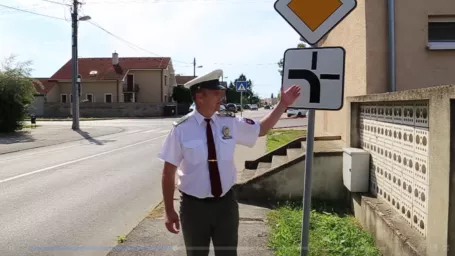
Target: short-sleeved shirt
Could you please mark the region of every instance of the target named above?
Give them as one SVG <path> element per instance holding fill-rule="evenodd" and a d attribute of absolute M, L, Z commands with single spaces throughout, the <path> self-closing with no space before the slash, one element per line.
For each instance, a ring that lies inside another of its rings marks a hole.
<path fill-rule="evenodd" d="M 165 140 L 160 152 L 159 151 L 158 158 L 175 166 L 179 167 L 177 172 L 178 176 L 178 189 L 187 194 L 200 198 L 212 197 L 208 164 L 208 151 L 206 130 L 208 125 L 204 118 L 196 109 L 184 117 L 188 119 L 173 127 Z M 237 117 L 225 116 L 214 114 L 211 119 L 211 126 L 214 139 L 217 156 L 217 160 L 221 181 L 223 191 L 222 196 L 234 185 L 237 179 L 237 172 L 234 160 L 234 152 L 236 144 L 239 144 L 250 147 L 254 146 L 259 136 L 260 128 L 260 123 L 249 119 Z"/>

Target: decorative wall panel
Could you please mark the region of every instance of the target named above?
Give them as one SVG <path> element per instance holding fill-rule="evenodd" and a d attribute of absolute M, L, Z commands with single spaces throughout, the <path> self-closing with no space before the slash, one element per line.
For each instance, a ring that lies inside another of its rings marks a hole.
<path fill-rule="evenodd" d="M 426 236 L 428 207 L 429 161 L 429 115 L 428 102 L 424 101 L 417 102 L 394 102 L 361 104 L 360 109 L 360 130 L 359 134 L 361 147 L 371 153 L 370 169 L 370 189 L 371 193 L 386 202 L 403 217 L 408 224 L 419 232 L 422 236 Z"/>

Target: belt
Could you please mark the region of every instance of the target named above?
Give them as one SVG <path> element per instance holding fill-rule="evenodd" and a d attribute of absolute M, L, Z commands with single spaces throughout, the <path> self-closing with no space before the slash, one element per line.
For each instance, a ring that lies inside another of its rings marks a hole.
<path fill-rule="evenodd" d="M 215 201 L 219 201 L 224 199 L 228 196 L 233 192 L 231 188 L 224 196 L 220 197 L 213 197 L 199 198 L 185 193 L 180 190 L 179 191 L 182 195 L 183 196 L 194 200 L 208 202 Z"/>

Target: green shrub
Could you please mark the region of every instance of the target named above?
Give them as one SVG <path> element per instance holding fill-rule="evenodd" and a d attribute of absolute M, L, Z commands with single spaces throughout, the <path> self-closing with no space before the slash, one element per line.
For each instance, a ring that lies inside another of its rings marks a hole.
<path fill-rule="evenodd" d="M 33 83 L 37 83 L 42 86 L 39 82 L 33 80 L 30 76 L 30 62 L 15 63 L 15 57 L 11 56 L 4 61 L 2 69 L 0 69 L 0 133 L 13 132 L 22 129 L 22 122 L 27 114 L 28 107 L 34 100 L 34 95 L 36 91 Z"/>

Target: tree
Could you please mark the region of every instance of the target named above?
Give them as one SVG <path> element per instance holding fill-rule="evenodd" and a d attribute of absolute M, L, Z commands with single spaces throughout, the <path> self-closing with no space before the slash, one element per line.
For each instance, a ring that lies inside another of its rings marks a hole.
<path fill-rule="evenodd" d="M 184 87 L 181 85 L 178 86 L 173 88 L 173 95 L 172 93 L 173 100 L 177 102 L 178 103 L 187 103 L 191 104 L 192 102 L 192 97 L 191 93 L 189 89 Z"/>
<path fill-rule="evenodd" d="M 243 92 L 243 104 L 249 104 L 247 103 L 254 104 L 258 102 L 259 102 L 259 98 L 253 91 L 253 84 L 251 80 L 247 78 L 244 74 L 241 74 L 238 78 L 233 81 L 230 82 L 228 87 L 226 91 L 226 96 L 227 102 L 232 103 L 240 103 L 240 99 L 241 93 L 236 91 L 236 89 L 235 85 L 237 81 L 247 81 L 247 87 L 246 91 Z"/>
<path fill-rule="evenodd" d="M 278 71 L 282 77 L 283 73 L 283 66 L 284 64 L 283 59 L 279 59 L 281 60 L 277 63 L 279 67 Z M 297 46 L 297 48 L 306 48 L 306 45 L 303 43 L 299 43 Z"/>
<path fill-rule="evenodd" d="M 34 84 L 37 84 L 42 87 L 42 84 L 38 81 L 31 78 L 32 65 L 31 61 L 22 62 L 16 61 L 16 56 L 12 55 L 10 57 L 6 58 L 0 70 L 0 132 L 13 132 L 22 129 L 23 125 L 23 121 L 27 113 L 28 106 L 34 101 L 34 94 L 37 94 Z"/>

